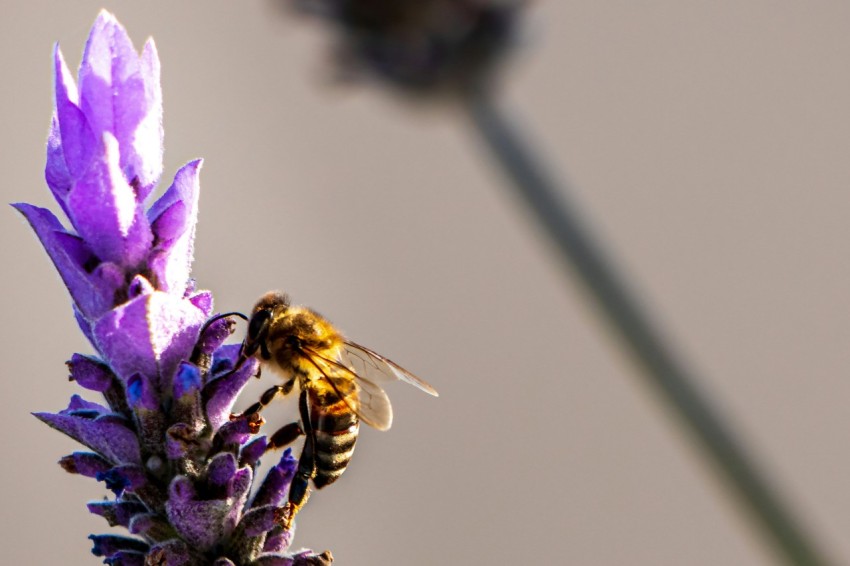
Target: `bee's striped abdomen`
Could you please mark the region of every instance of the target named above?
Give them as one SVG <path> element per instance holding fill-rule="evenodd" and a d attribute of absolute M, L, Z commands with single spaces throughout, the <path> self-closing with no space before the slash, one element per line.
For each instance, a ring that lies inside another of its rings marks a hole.
<path fill-rule="evenodd" d="M 312 481 L 318 490 L 333 482 L 340 477 L 348 465 L 353 453 L 359 429 L 359 419 L 344 402 L 338 399 L 328 399 L 332 402 L 325 406 L 321 405 L 322 397 L 312 399 L 313 403 L 311 410 L 311 419 L 316 440 L 315 449 L 316 474 Z"/>

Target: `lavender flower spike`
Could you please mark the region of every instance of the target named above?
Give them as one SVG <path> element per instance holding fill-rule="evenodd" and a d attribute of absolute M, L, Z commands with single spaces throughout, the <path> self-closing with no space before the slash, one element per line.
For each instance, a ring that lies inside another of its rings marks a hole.
<path fill-rule="evenodd" d="M 441 94 L 462 94 L 488 86 L 496 79 L 505 55 L 515 44 L 519 17 L 529 0 L 279 0 L 303 12 L 321 17 L 333 30 L 334 58 L 341 76 L 351 78 L 362 76 L 378 78 L 405 93 L 429 96 Z"/>
<path fill-rule="evenodd" d="M 67 408 L 57 413 L 35 413 L 37 418 L 83 444 L 88 449 L 60 459 L 64 470 L 103 481 L 115 499 L 88 503 L 89 511 L 105 518 L 110 525 L 126 527 L 130 535 L 92 535 L 93 553 L 113 565 L 157 564 L 195 566 L 218 564 L 245 566 L 271 563 L 330 564 L 330 554 L 286 553 L 292 537 L 277 518 L 294 472 L 294 459 L 287 453 L 262 484 L 262 501 L 252 502 L 258 461 L 267 443 L 253 435 L 250 424 L 228 418 L 234 400 L 257 367 L 252 359 L 233 372 L 238 347 L 221 345 L 235 327 L 223 321 L 204 327 L 212 312 L 212 294 L 195 290 L 190 274 L 198 207 L 200 161 L 192 161 L 178 171 L 170 187 L 149 207 L 145 204 L 162 175 L 162 103 L 159 61 L 154 43 L 148 40 L 139 56 L 123 27 L 108 12 L 101 12 L 91 31 L 75 82 L 58 47 L 54 50 L 55 106 L 47 147 L 46 182 L 69 224 L 65 224 L 49 210 L 24 203 L 14 205 L 28 220 L 68 288 L 76 320 L 97 355 L 74 354 L 68 365 L 71 379 L 104 399 L 95 403 L 74 395 Z"/>

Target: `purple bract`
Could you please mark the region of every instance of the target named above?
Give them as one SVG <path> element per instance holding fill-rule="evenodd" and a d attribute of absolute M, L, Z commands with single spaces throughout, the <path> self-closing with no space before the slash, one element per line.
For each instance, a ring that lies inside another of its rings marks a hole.
<path fill-rule="evenodd" d="M 327 564 L 330 554 L 286 553 L 293 534 L 282 530 L 279 513 L 297 462 L 287 450 L 262 482 L 254 481 L 258 462 L 265 450 L 265 438 L 252 436 L 247 422 L 228 418 L 236 396 L 258 368 L 253 358 L 233 372 L 239 346 L 222 345 L 235 326 L 224 318 L 202 330 L 213 310 L 211 293 L 196 290 L 190 274 L 198 209 L 200 161 L 192 161 L 179 170 L 169 188 L 151 206 L 146 205 L 162 174 L 162 103 L 159 60 L 153 41 L 148 40 L 139 56 L 123 27 L 108 12 L 102 12 L 93 25 L 75 83 L 57 46 L 54 53 L 55 105 L 47 147 L 46 182 L 70 224 L 68 228 L 50 210 L 23 203 L 13 205 L 26 217 L 59 272 L 70 293 L 77 322 L 98 355 L 74 354 L 68 365 L 71 377 L 82 387 L 102 395 L 104 404 L 73 396 L 67 408 L 57 413 L 36 413 L 37 418 L 82 443 L 91 452 L 76 452 L 59 461 L 66 471 L 101 480 L 115 495 L 113 500 L 91 502 L 88 509 L 134 536 L 93 535 L 93 553 L 112 565 L 182 565 Z"/>

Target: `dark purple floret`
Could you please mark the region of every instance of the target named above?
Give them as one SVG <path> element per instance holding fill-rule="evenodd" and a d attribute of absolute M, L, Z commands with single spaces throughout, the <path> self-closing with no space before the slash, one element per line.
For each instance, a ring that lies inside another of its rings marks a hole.
<path fill-rule="evenodd" d="M 234 404 L 242 389 L 257 372 L 258 362 L 253 358 L 242 364 L 236 371 L 231 371 L 240 347 L 224 346 L 218 350 L 225 352 L 221 356 L 217 355 L 214 359 L 212 369 L 213 377 L 203 390 L 203 395 L 207 415 L 212 425 L 217 428 L 225 425 L 228 421 Z M 232 359 L 229 354 L 233 354 Z"/>
<path fill-rule="evenodd" d="M 252 566 L 323 566 L 331 564 L 333 560 L 331 553 L 327 551 L 320 555 L 316 555 L 309 551 L 305 551 L 292 555 L 287 555 L 275 553 L 262 555 L 254 562 Z"/>
<path fill-rule="evenodd" d="M 268 447 L 264 437 L 257 437 L 259 417 L 231 419 L 231 408 L 246 382 L 257 372 L 257 360 L 239 360 L 239 346 L 223 344 L 235 330 L 235 322 L 224 318 L 201 330 L 213 311 L 212 293 L 197 290 L 190 274 L 198 210 L 200 159 L 183 166 L 160 198 L 147 206 L 162 172 L 162 104 L 159 60 L 152 40 L 138 55 L 123 27 L 108 12 L 101 12 L 89 36 L 76 82 L 72 76 L 57 45 L 54 52 L 55 106 L 48 139 L 45 179 L 67 221 L 60 220 L 51 211 L 24 203 L 14 205 L 31 225 L 69 290 L 75 319 L 94 349 L 94 355 L 74 354 L 67 364 L 71 380 L 105 400 L 103 404 L 73 395 L 66 410 L 34 413 L 37 418 L 86 446 L 91 452 L 76 452 L 59 460 L 64 470 L 100 481 L 115 497 L 88 503 L 89 511 L 135 536 L 92 535 L 93 553 L 112 565 L 250 566 L 268 549 L 285 554 L 293 533 L 281 529 L 281 505 L 291 477 L 291 456 L 287 453 L 259 488 L 265 508 L 252 510 L 249 504 L 257 462 Z"/>
<path fill-rule="evenodd" d="M 104 560 L 104 563 L 113 566 L 144 566 L 146 559 L 146 553 L 127 551 L 120 551 L 109 557 Z"/>
<path fill-rule="evenodd" d="M 284 531 L 281 527 L 276 527 L 267 534 L 265 542 L 263 546 L 263 553 L 276 554 L 285 552 L 290 546 L 292 542 L 293 535 L 293 531 Z"/>
<path fill-rule="evenodd" d="M 206 480 L 208 488 L 211 492 L 220 492 L 226 494 L 229 486 L 234 478 L 239 468 L 237 464 L 236 457 L 230 453 L 219 453 L 210 461 L 206 471 Z"/>
<path fill-rule="evenodd" d="M 213 354 L 234 331 L 235 327 L 235 322 L 233 318 L 225 317 L 217 320 L 207 328 L 206 332 L 200 337 L 198 345 L 199 349 L 204 353 L 209 355 Z"/>
<path fill-rule="evenodd" d="M 94 542 L 92 552 L 96 556 L 103 556 L 110 557 L 121 551 L 146 552 L 150 546 L 146 543 L 138 539 L 116 535 L 91 535 L 89 538 Z"/>
<path fill-rule="evenodd" d="M 108 390 L 112 383 L 114 376 L 107 365 L 100 361 L 89 356 L 85 356 L 78 354 L 74 354 L 70 361 L 66 362 L 70 373 L 69 379 L 76 382 L 81 386 L 87 389 L 103 393 Z"/>
<path fill-rule="evenodd" d="M 271 468 L 256 494 L 252 503 L 252 507 L 258 507 L 270 505 L 275 506 L 280 505 L 286 494 L 286 491 L 294 476 L 298 466 L 298 460 L 293 457 L 290 449 L 286 449 L 278 464 Z"/>
<path fill-rule="evenodd" d="M 149 483 L 147 475 L 141 467 L 133 465 L 123 465 L 114 467 L 107 471 L 96 475 L 95 479 L 104 482 L 107 488 L 114 492 L 116 496 L 120 496 L 126 491 L 137 492 Z"/>
<path fill-rule="evenodd" d="M 87 504 L 89 511 L 94 514 L 104 517 L 111 526 L 116 526 L 129 527 L 131 519 L 137 515 L 145 513 L 146 509 L 141 503 L 132 501 L 95 501 Z"/>
<path fill-rule="evenodd" d="M 113 465 L 101 456 L 97 454 L 89 452 L 75 452 L 70 455 L 64 457 L 58 462 L 67 472 L 82 475 L 86 477 L 96 478 L 98 474 L 108 471 Z"/>
<path fill-rule="evenodd" d="M 113 464 L 126 463 L 141 463 L 141 453 L 139 443 L 131 424 L 122 417 L 109 414 L 95 417 L 89 413 L 83 416 L 42 413 L 36 413 L 35 416 L 52 427 L 68 435 L 100 455 Z"/>
<path fill-rule="evenodd" d="M 249 442 L 243 446 L 240 452 L 240 465 L 245 466 L 255 466 L 266 451 L 268 447 L 268 441 L 263 435 Z"/>

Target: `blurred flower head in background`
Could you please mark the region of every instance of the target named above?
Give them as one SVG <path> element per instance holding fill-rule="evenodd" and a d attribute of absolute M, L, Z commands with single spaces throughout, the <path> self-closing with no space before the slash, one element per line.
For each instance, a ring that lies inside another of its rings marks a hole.
<path fill-rule="evenodd" d="M 341 73 L 344 77 L 356 77 L 365 73 L 385 80 L 411 93 L 420 94 L 439 92 L 464 92 L 489 87 L 496 76 L 500 61 L 515 39 L 519 15 L 526 0 L 275 0 L 293 4 L 301 12 L 321 16 L 336 29 L 335 59 Z"/>
<path fill-rule="evenodd" d="M 150 206 L 145 205 L 162 173 L 162 104 L 159 61 L 154 43 L 149 39 L 139 56 L 123 27 L 109 13 L 101 12 L 91 31 L 75 83 L 57 46 L 54 53 L 55 105 L 47 147 L 46 182 L 71 225 L 68 229 L 50 210 L 23 203 L 13 205 L 26 217 L 59 272 L 70 293 L 77 322 L 98 356 L 74 354 L 68 364 L 72 381 L 103 396 L 103 405 L 73 396 L 67 408 L 57 413 L 36 413 L 37 418 L 83 444 L 90 451 L 73 453 L 59 462 L 66 471 L 103 481 L 115 499 L 91 502 L 88 510 L 136 536 L 93 535 L 93 553 L 109 564 L 258 565 L 325 564 L 331 560 L 329 553 L 319 556 L 306 551 L 287 555 L 293 532 L 281 530 L 281 506 L 298 463 L 287 450 L 261 483 L 255 480 L 257 465 L 267 446 L 265 437 L 255 437 L 256 424 L 243 418 L 231 420 L 230 411 L 242 387 L 258 371 L 255 359 L 238 365 L 239 346 L 222 344 L 235 328 L 230 320 L 222 317 L 207 325 L 214 304 L 210 291 L 197 291 L 190 275 L 198 207 L 200 161 L 192 161 L 178 171 L 170 187 Z"/>

